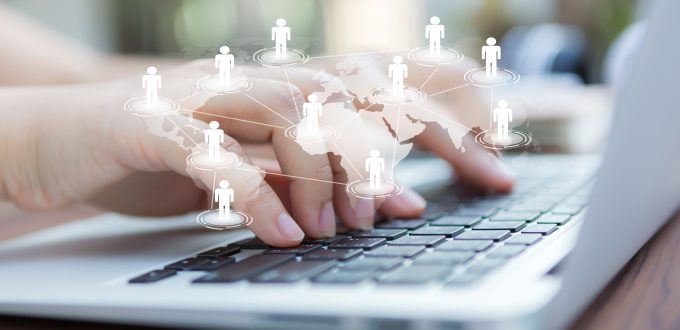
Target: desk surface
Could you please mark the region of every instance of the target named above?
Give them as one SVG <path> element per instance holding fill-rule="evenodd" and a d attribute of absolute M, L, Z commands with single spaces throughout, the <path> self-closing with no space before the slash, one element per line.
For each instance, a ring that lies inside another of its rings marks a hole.
<path fill-rule="evenodd" d="M 579 319 L 573 325 L 573 329 L 676 329 L 680 327 L 680 266 L 680 224 L 680 215 L 678 215 L 650 240 L 619 273 Z M 96 210 L 82 207 L 77 207 L 56 213 L 33 215 L 27 217 L 5 204 L 0 203 L 0 240 L 16 237 L 38 229 L 66 222 L 70 219 L 86 217 L 96 214 Z M 93 329 L 94 323 L 37 320 L 28 318 L 0 317 L 0 329 L 33 329 L 37 328 L 58 329 L 66 328 L 73 329 Z M 120 327 L 127 329 L 141 329 L 138 327 Z M 105 329 L 118 328 L 114 326 L 106 326 Z"/>

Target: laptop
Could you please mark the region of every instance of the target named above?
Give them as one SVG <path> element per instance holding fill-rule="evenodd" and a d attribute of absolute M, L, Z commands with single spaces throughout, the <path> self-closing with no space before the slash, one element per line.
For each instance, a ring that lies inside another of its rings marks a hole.
<path fill-rule="evenodd" d="M 387 220 L 369 232 L 344 232 L 331 239 L 306 241 L 293 249 L 277 249 L 266 245 L 246 231 L 207 232 L 188 217 L 147 220 L 108 214 L 55 227 L 0 244 L 0 314 L 191 328 L 284 328 L 307 329 L 417 328 L 562 328 L 568 326 L 645 242 L 676 212 L 680 203 L 680 156 L 673 152 L 680 143 L 680 111 L 676 111 L 680 68 L 659 55 L 680 52 L 680 45 L 669 41 L 668 34 L 680 29 L 675 13 L 680 12 L 680 1 L 659 0 L 650 14 L 648 31 L 626 87 L 618 100 L 607 151 L 601 156 L 520 155 L 506 158 L 509 165 L 518 173 L 519 186 L 509 195 L 479 195 L 462 187 L 447 185 L 448 166 L 435 159 L 411 159 L 400 165 L 398 178 L 424 193 L 430 203 L 424 218 Z M 426 171 L 431 176 L 414 175 Z"/>

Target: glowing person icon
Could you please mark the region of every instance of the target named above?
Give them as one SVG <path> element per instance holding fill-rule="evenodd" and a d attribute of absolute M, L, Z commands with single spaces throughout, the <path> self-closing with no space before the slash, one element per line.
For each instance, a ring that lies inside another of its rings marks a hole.
<path fill-rule="evenodd" d="M 219 183 L 219 188 L 215 189 L 214 194 L 214 201 L 218 203 L 219 219 L 223 220 L 227 218 L 231 212 L 230 206 L 234 201 L 234 190 L 229 187 L 230 183 L 226 180 L 221 180 Z"/>
<path fill-rule="evenodd" d="M 497 123 L 497 139 L 509 139 L 509 123 L 512 122 L 512 109 L 508 107 L 508 102 L 505 100 L 499 100 L 498 107 L 494 108 L 492 113 L 493 121 Z"/>
<path fill-rule="evenodd" d="M 220 156 L 221 144 L 224 143 L 224 137 L 225 135 L 223 130 L 219 128 L 219 123 L 216 121 L 211 121 L 209 124 L 209 129 L 204 130 L 205 142 L 208 146 L 208 160 L 217 160 Z"/>
<path fill-rule="evenodd" d="M 408 78 L 408 70 L 407 65 L 403 63 L 403 58 L 400 56 L 393 56 L 393 64 L 388 65 L 388 77 L 392 78 L 392 96 L 404 96 L 404 81 L 407 76 Z"/>
<path fill-rule="evenodd" d="M 276 19 L 276 26 L 272 28 L 272 38 L 275 42 L 276 57 L 287 57 L 287 41 L 291 40 L 291 31 L 290 27 L 286 27 L 286 20 L 282 18 Z"/>
<path fill-rule="evenodd" d="M 303 104 L 303 115 L 306 122 L 306 128 L 307 132 L 311 134 L 315 134 L 319 132 L 319 119 L 322 115 L 322 104 L 318 102 L 318 97 L 314 94 L 310 94 L 307 99 L 309 101 Z"/>
<path fill-rule="evenodd" d="M 234 55 L 229 53 L 231 49 L 227 46 L 222 46 L 219 48 L 220 54 L 215 56 L 215 67 L 218 68 L 219 74 L 220 82 L 223 86 L 227 86 L 230 84 L 231 72 L 235 65 L 234 62 Z"/>
<path fill-rule="evenodd" d="M 496 45 L 496 39 L 491 37 L 486 39 L 486 46 L 482 46 L 482 59 L 486 61 L 486 77 L 495 77 L 497 74 L 497 61 L 501 59 L 501 47 Z"/>
<path fill-rule="evenodd" d="M 385 164 L 384 159 L 380 157 L 380 150 L 374 149 L 369 152 L 370 157 L 366 159 L 365 164 L 366 171 L 370 172 L 369 173 L 369 185 L 370 189 L 380 189 L 381 181 L 381 174 L 385 169 Z"/>
<path fill-rule="evenodd" d="M 158 104 L 158 91 L 161 87 L 161 76 L 157 74 L 157 69 L 153 66 L 149 66 L 147 69 L 147 74 L 142 76 L 142 86 L 146 91 L 146 102 L 147 106 L 152 107 L 156 107 Z"/>
<path fill-rule="evenodd" d="M 429 52 L 430 56 L 439 56 L 441 52 L 441 41 L 445 36 L 445 30 L 444 26 L 440 24 L 440 19 L 436 16 L 432 16 L 429 21 L 431 23 L 425 27 L 425 35 L 429 42 Z"/>

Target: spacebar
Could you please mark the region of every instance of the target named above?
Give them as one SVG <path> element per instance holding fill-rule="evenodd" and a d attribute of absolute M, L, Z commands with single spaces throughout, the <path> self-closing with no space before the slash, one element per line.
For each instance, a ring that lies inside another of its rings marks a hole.
<path fill-rule="evenodd" d="M 195 283 L 218 283 L 233 282 L 245 279 L 251 277 L 276 266 L 287 261 L 295 258 L 295 255 L 277 254 L 267 254 L 265 255 L 256 255 L 226 266 L 219 268 L 219 270 L 208 274 L 193 281 Z"/>

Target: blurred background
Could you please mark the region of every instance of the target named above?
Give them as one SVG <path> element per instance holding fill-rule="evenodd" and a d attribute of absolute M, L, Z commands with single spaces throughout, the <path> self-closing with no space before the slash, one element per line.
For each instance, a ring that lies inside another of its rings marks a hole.
<path fill-rule="evenodd" d="M 480 47 L 488 36 L 496 37 L 503 48 L 502 66 L 519 72 L 523 77 L 520 84 L 502 90 L 496 97 L 514 99 L 528 119 L 520 128 L 531 132 L 541 144 L 538 150 L 582 152 L 599 150 L 606 132 L 606 125 L 612 105 L 609 85 L 615 85 L 625 69 L 627 56 L 615 55 L 610 51 L 622 34 L 644 15 L 645 0 L 319 0 L 80 0 L 4 0 L 6 4 L 59 32 L 101 51 L 114 54 L 159 55 L 180 58 L 212 57 L 220 45 L 229 44 L 240 59 L 247 59 L 257 50 L 270 43 L 270 30 L 277 18 L 284 17 L 294 32 L 290 47 L 302 49 L 313 55 L 404 49 L 425 45 L 424 28 L 430 16 L 439 16 L 446 29 L 444 44 L 462 50 L 466 57 L 479 60 Z"/>

